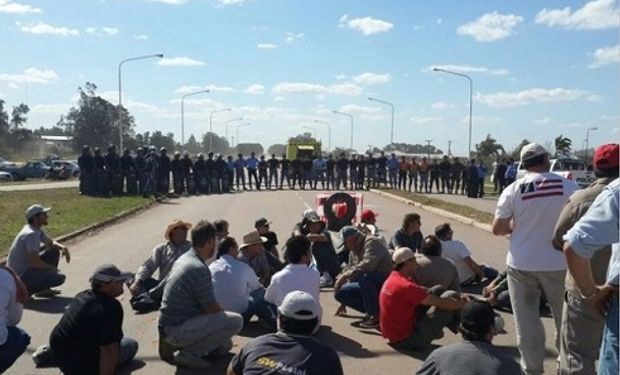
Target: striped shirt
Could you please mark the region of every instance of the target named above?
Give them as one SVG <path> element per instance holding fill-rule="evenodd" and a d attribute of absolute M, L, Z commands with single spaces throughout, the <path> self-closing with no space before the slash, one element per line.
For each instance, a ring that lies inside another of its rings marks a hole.
<path fill-rule="evenodd" d="M 213 289 L 211 274 L 207 265 L 200 258 L 195 250 L 191 249 L 179 258 L 175 263 L 168 277 L 164 291 L 159 317 L 159 326 L 165 327 L 170 326 L 177 326 L 182 324 L 186 321 L 199 315 L 204 314 L 205 309 L 210 305 L 216 302 Z"/>

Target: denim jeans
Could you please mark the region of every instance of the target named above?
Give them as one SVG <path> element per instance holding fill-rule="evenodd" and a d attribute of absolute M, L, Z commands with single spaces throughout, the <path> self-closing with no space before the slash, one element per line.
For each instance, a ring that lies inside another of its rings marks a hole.
<path fill-rule="evenodd" d="M 387 277 L 386 275 L 378 272 L 364 272 L 351 281 L 345 284 L 335 296 L 336 300 L 345 305 L 373 317 L 378 317 L 379 313 L 379 293 L 384 282 Z"/>
<path fill-rule="evenodd" d="M 23 330 L 17 327 L 7 327 L 8 334 L 6 342 L 2 345 L 0 345 L 0 373 L 2 373 L 12 366 L 15 361 L 24 353 L 31 340 L 30 336 Z"/>
<path fill-rule="evenodd" d="M 276 311 L 277 311 L 276 306 L 269 303 L 264 299 L 265 290 L 264 288 L 260 288 L 251 293 L 250 296 L 247 310 L 241 314 L 246 325 L 255 314 L 259 319 L 265 323 L 274 331 L 277 329 Z"/>
<path fill-rule="evenodd" d="M 598 374 L 601 375 L 616 375 L 619 371 L 619 317 L 619 299 L 617 293 L 614 298 L 610 301 L 609 308 L 607 315 L 606 323 L 603 334 L 603 340 L 601 345 L 599 361 Z"/>
<path fill-rule="evenodd" d="M 65 282 L 66 276 L 56 270 L 43 270 L 30 268 L 20 277 L 31 295 L 32 294 L 54 287 L 61 285 Z M 55 249 L 46 249 L 39 253 L 40 258 L 46 263 L 51 265 L 57 267 L 59 262 L 60 254 L 59 250 Z"/>

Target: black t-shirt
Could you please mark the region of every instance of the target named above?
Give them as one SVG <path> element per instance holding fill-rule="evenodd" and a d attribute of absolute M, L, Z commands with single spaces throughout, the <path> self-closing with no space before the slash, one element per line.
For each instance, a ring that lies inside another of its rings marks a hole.
<path fill-rule="evenodd" d="M 346 159 L 338 159 L 336 162 L 337 169 L 343 171 L 341 170 L 346 170 L 348 167 L 349 161 Z"/>
<path fill-rule="evenodd" d="M 350 169 L 352 170 L 356 170 L 358 165 L 358 161 L 354 159 L 351 159 L 349 162 Z"/>
<path fill-rule="evenodd" d="M 231 365 L 236 374 L 240 375 L 293 374 L 318 375 L 342 375 L 343 371 L 339 357 L 333 349 L 308 336 L 284 334 L 280 332 L 261 336 L 248 342 L 232 360 Z"/>
<path fill-rule="evenodd" d="M 121 305 L 116 299 L 102 293 L 90 289 L 77 294 L 50 335 L 50 346 L 55 360 L 64 374 L 99 374 L 99 355 L 100 347 L 120 342 L 123 336 L 122 326 L 123 312 Z"/>
<path fill-rule="evenodd" d="M 302 163 L 303 170 L 307 172 L 310 172 L 312 169 L 313 161 L 309 159 L 308 160 L 304 160 Z"/>
<path fill-rule="evenodd" d="M 434 163 L 429 165 L 429 170 L 431 177 L 438 177 L 440 174 L 440 169 L 438 164 L 437 164 Z"/>
<path fill-rule="evenodd" d="M 446 174 L 446 175 L 450 173 L 452 166 L 450 162 L 445 160 L 439 164 L 439 168 L 442 174 Z"/>
<path fill-rule="evenodd" d="M 206 160 L 205 161 L 205 168 L 207 171 L 208 172 L 214 171 L 215 169 L 215 161 L 212 159 L 208 159 Z"/>
<path fill-rule="evenodd" d="M 385 169 L 386 167 L 387 162 L 387 158 L 385 156 L 381 156 L 376 159 L 376 164 L 379 169 Z"/>
<path fill-rule="evenodd" d="M 272 159 L 268 159 L 270 160 L 268 161 L 270 169 L 276 169 L 278 167 L 279 161 L 277 159 L 273 158 Z"/>
<path fill-rule="evenodd" d="M 330 158 L 331 159 L 327 159 L 326 164 L 326 168 L 328 171 L 332 171 L 334 170 L 335 162 L 334 160 Z"/>
<path fill-rule="evenodd" d="M 302 167 L 302 161 L 298 159 L 294 159 L 291 163 L 292 168 L 296 171 L 300 171 Z"/>
<path fill-rule="evenodd" d="M 258 167 L 260 171 L 261 170 L 266 171 L 268 168 L 268 162 L 264 160 L 260 160 L 258 163 Z"/>
<path fill-rule="evenodd" d="M 264 243 L 263 246 L 266 250 L 273 253 L 277 255 L 277 252 L 274 251 L 275 247 L 279 243 L 277 237 L 276 233 L 270 231 L 264 234 L 261 234 L 261 236 L 267 238 L 267 242 Z"/>
<path fill-rule="evenodd" d="M 282 159 L 280 162 L 282 171 L 283 170 L 289 170 L 290 160 L 286 159 Z"/>

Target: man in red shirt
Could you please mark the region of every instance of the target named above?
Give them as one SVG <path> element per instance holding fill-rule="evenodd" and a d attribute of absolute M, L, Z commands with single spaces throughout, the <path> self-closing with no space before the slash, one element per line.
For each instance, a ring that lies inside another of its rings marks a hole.
<path fill-rule="evenodd" d="M 394 268 L 382 287 L 380 294 L 380 325 L 382 336 L 388 340 L 391 345 L 398 349 L 411 350 L 417 350 L 426 347 L 434 340 L 443 336 L 443 328 L 447 326 L 456 328 L 455 319 L 457 319 L 461 308 L 466 304 L 467 300 L 463 298 L 455 291 L 446 291 L 442 286 L 437 286 L 427 289 L 416 284 L 410 278 L 415 272 L 417 265 L 414 252 L 408 248 L 403 247 L 397 249 L 393 254 Z M 429 309 L 432 305 L 435 309 Z"/>

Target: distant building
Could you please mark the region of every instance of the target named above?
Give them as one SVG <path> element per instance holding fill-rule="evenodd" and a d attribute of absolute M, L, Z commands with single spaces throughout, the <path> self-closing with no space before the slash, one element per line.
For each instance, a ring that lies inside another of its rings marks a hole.
<path fill-rule="evenodd" d="M 70 147 L 73 137 L 71 136 L 59 136 L 45 135 L 41 135 L 41 140 L 45 142 L 45 144 L 58 147 Z"/>

